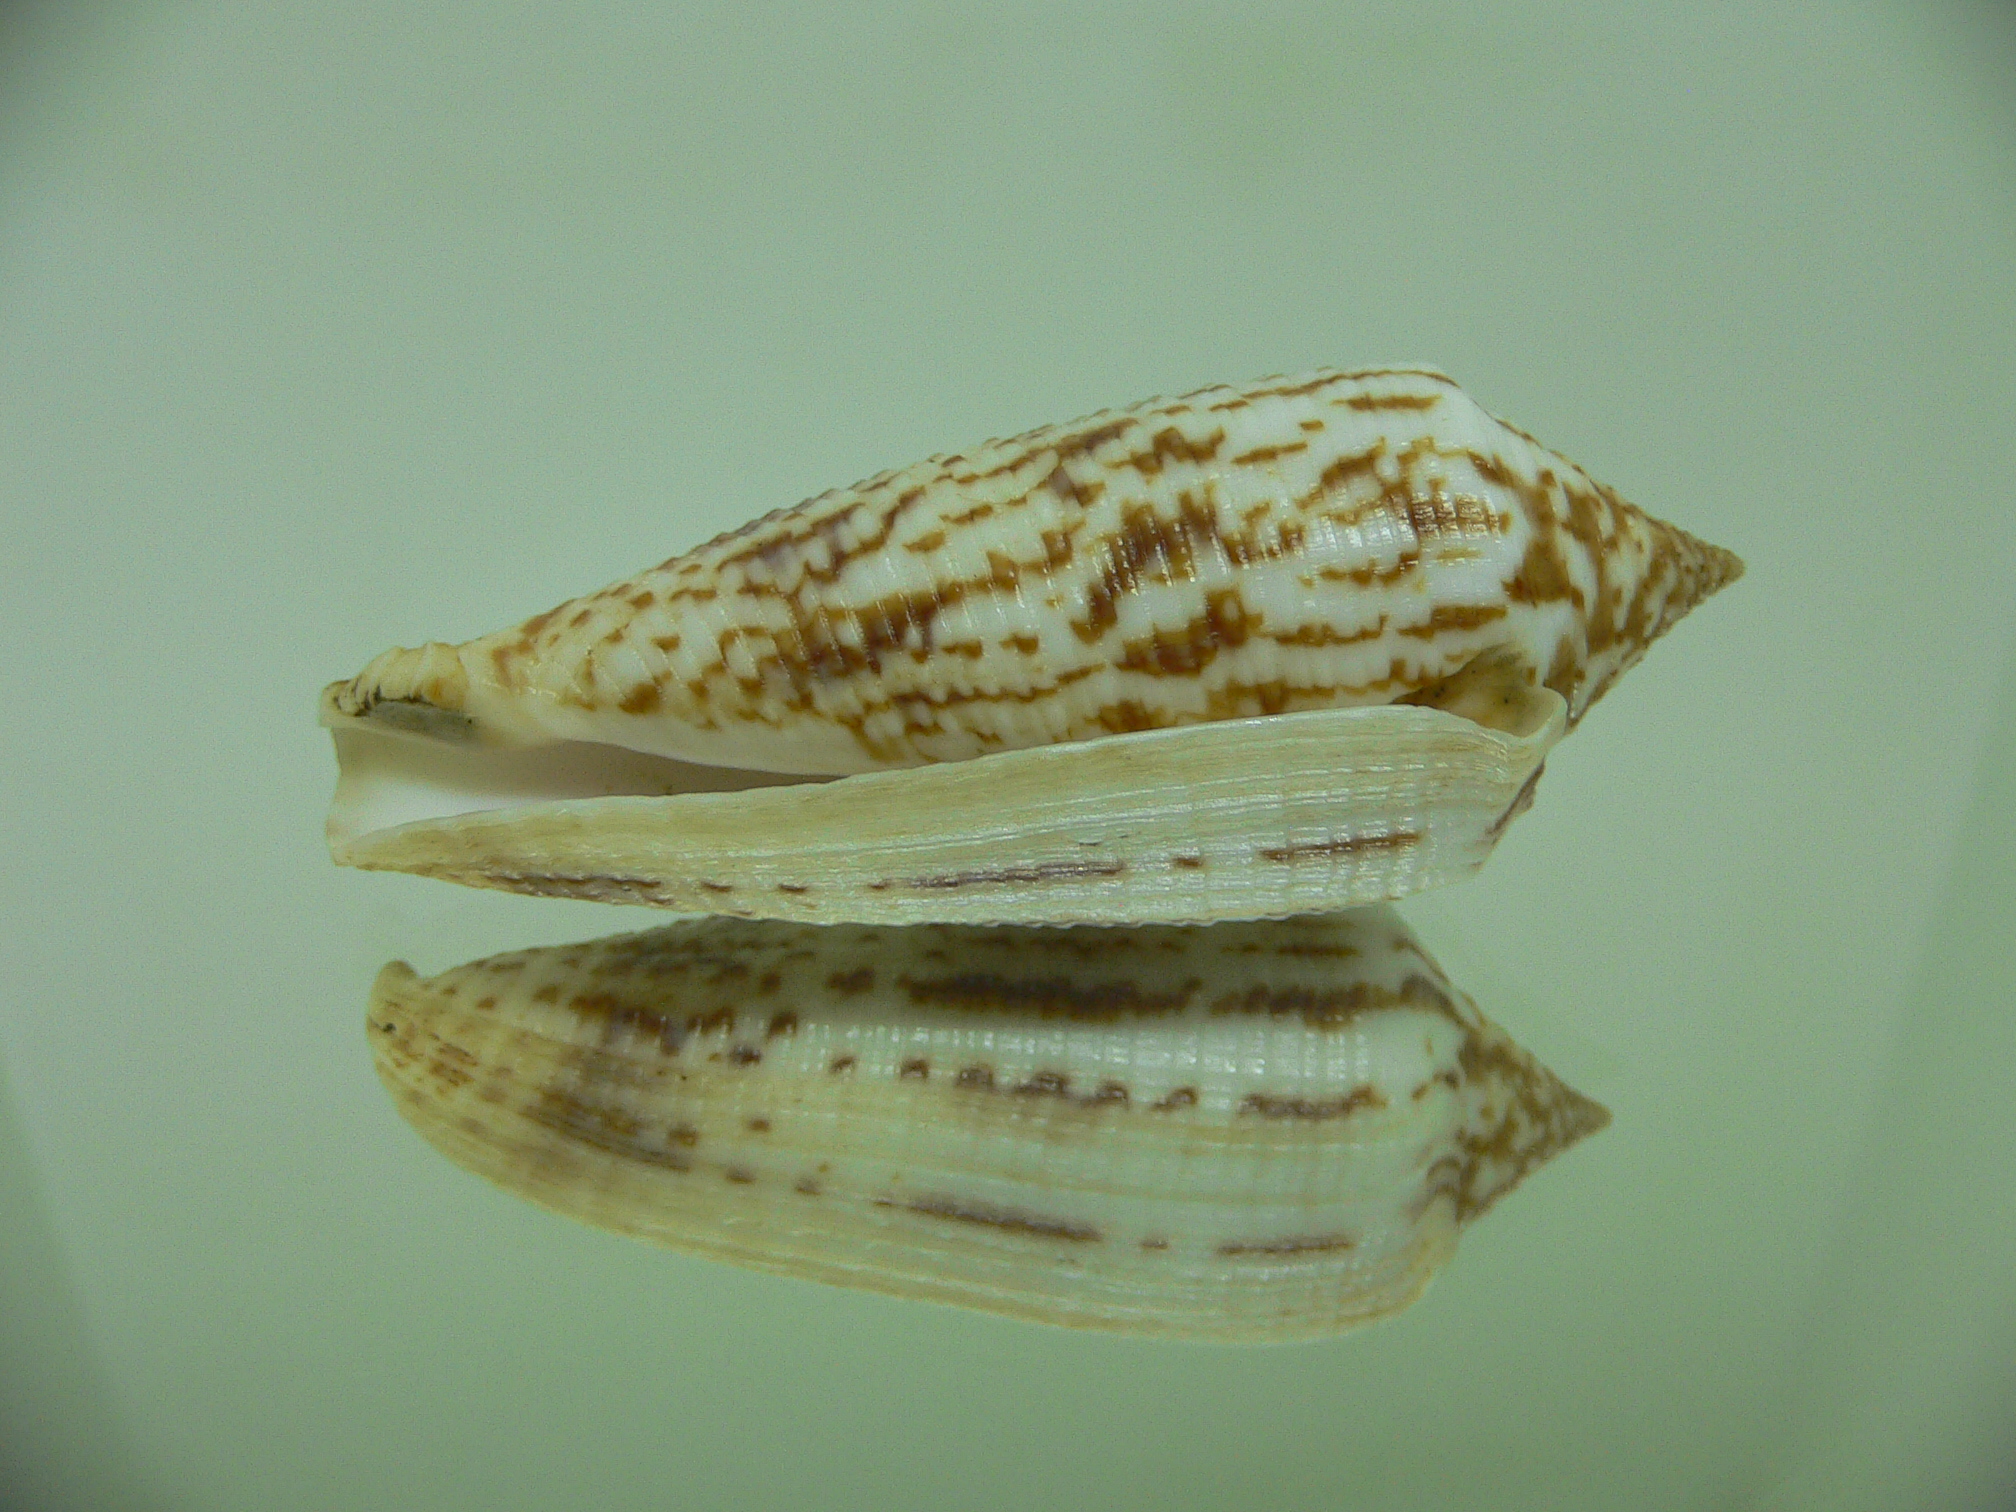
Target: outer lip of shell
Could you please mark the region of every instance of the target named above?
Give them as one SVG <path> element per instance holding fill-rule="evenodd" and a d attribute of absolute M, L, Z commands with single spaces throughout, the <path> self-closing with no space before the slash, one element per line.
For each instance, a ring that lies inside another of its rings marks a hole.
<path fill-rule="evenodd" d="M 1078 1326 L 1253 1343 L 1318 1336 L 1406 1307 L 1450 1254 L 1456 1234 L 1540 1164 L 1609 1121 L 1479 1016 L 1387 909 L 1343 917 L 1197 930 L 818 929 L 711 919 L 591 944 L 514 953 L 423 980 L 396 963 L 375 984 L 367 1019 L 376 1067 L 405 1118 L 456 1162 L 560 1213 L 694 1253 L 788 1274 Z"/>
<path fill-rule="evenodd" d="M 1488 669 L 1444 697 L 1478 719 L 1417 705 L 1323 711 L 1184 727 L 806 784 L 756 774 L 741 791 L 684 791 L 693 768 L 605 748 L 587 748 L 580 763 L 563 752 L 454 751 L 435 742 L 339 729 L 344 768 L 329 832 L 334 856 L 346 865 L 412 871 L 478 886 L 720 914 L 833 922 L 1141 923 L 1282 917 L 1382 902 L 1471 875 L 1530 800 L 1546 755 L 1566 725 L 1560 696 Z"/>

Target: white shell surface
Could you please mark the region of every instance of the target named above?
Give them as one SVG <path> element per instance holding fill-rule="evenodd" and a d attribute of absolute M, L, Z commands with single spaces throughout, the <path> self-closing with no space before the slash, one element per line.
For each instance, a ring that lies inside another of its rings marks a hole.
<path fill-rule="evenodd" d="M 1742 570 L 1737 558 L 1643 514 L 1567 460 L 1489 415 L 1443 375 L 1422 368 L 1272 378 L 1114 410 L 894 471 L 769 515 L 646 572 L 466 645 L 391 651 L 324 695 L 325 721 L 371 720 L 448 739 L 523 744 L 596 741 L 714 766 L 837 775 L 1196 722 L 1419 698 L 1484 653 L 1504 654 L 1567 701 L 1570 724 L 1661 632 Z"/>
<path fill-rule="evenodd" d="M 1457 1232 L 1539 1163 L 1608 1120 L 1480 1017 L 1388 909 L 1325 918 L 1198 929 L 834 929 L 710 919 L 590 944 L 497 956 L 423 981 L 401 964 L 381 973 L 367 1018 L 378 1069 L 405 1117 L 456 1162 L 566 1215 L 689 1251 L 769 1270 L 1081 1326 L 1253 1342 L 1319 1335 L 1405 1307 L 1451 1253 Z"/>

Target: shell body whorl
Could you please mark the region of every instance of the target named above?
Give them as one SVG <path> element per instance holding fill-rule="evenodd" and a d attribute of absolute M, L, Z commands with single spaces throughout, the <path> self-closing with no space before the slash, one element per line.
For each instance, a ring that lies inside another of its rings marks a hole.
<path fill-rule="evenodd" d="M 385 968 L 367 1014 L 376 1067 L 403 1115 L 451 1160 L 570 1217 L 690 1252 L 776 1272 L 1077 1326 L 1244 1342 L 1316 1337 L 1408 1306 L 1453 1251 L 1458 1233 L 1532 1170 L 1609 1120 L 1484 1020 L 1390 910 L 1202 929 L 871 929 L 705 920 L 588 944 L 518 952 L 423 979 L 401 964 Z"/>
<path fill-rule="evenodd" d="M 1567 701 L 1570 723 L 1677 618 L 1742 570 L 1733 556 L 1643 514 L 1573 464 L 1487 414 L 1439 373 L 1401 369 L 1266 380 L 1108 412 L 891 472 L 769 515 L 630 579 L 468 644 L 389 652 L 328 696 L 338 719 L 385 709 L 412 728 L 513 744 L 587 740 L 718 766 L 826 775 L 964 759 L 990 752 L 1219 719 L 1420 699 L 1483 652 L 1507 652 Z"/>

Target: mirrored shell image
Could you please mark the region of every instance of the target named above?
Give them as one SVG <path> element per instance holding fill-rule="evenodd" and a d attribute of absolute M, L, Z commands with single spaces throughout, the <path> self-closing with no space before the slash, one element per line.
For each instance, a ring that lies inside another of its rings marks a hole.
<path fill-rule="evenodd" d="M 403 1116 L 448 1158 L 516 1194 L 578 1220 L 696 1254 L 773 1272 L 1077 1327 L 1243 1343 L 1319 1337 L 1406 1308 L 1453 1253 L 1458 1233 L 1540 1164 L 1609 1121 L 1603 1108 L 1569 1089 L 1480 1015 L 1389 908 L 1333 916 L 1202 928 L 831 927 L 710 919 L 584 944 L 504 954 L 423 979 L 400 963 L 380 974 L 366 1018 L 377 1068 Z"/>

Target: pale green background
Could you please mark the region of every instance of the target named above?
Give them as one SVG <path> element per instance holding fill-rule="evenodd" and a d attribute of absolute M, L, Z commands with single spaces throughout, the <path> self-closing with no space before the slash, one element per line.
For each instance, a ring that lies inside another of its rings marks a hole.
<path fill-rule="evenodd" d="M 1988 4 L 1163 4 L 594 7 L 43 5 L 0 20 L 0 710 L 5 710 L 0 1044 L 0 1504 L 111 1508 L 1988 1508 L 2016 1496 L 2016 743 L 2016 25 Z M 1101 405 L 1286 369 L 1426 359 L 1644 505 L 1744 554 L 1750 576 L 1661 645 L 1552 760 L 1540 800 L 1481 879 L 1406 910 L 1475 998 L 1617 1120 L 1493 1213 L 1412 1313 L 1335 1343 L 1249 1352 L 1087 1337 L 740 1273 L 569 1226 L 447 1166 L 398 1121 L 370 1071 L 360 1014 L 371 974 L 395 955 L 431 971 L 492 950 L 636 927 L 640 915 L 334 870 L 318 833 L 333 769 L 313 695 L 387 644 L 484 632 L 833 483 Z"/>

